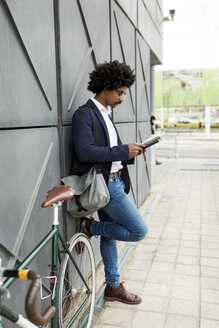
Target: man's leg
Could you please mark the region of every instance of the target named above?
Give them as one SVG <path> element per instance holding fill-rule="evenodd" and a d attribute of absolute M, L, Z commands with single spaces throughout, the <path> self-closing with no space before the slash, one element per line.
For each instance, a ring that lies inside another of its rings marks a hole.
<path fill-rule="evenodd" d="M 125 193 L 123 183 L 119 177 L 114 179 L 110 179 L 108 186 L 109 191 L 110 195 L 110 202 L 103 208 L 98 212 L 100 213 L 104 212 L 109 219 L 105 220 L 104 219 L 100 222 L 92 222 L 91 227 L 91 234 L 96 235 L 100 235 L 107 238 L 115 240 L 126 241 L 136 241 L 144 239 L 147 233 L 147 228 L 146 224 L 138 211 L 136 207 Z"/>
<path fill-rule="evenodd" d="M 143 239 L 147 233 L 147 227 L 136 207 L 124 192 L 124 184 L 118 176 L 117 178 L 109 180 L 108 188 L 110 195 L 110 202 L 102 209 L 98 211 L 100 222 L 95 221 L 90 224 L 88 229 L 91 235 L 101 235 L 101 252 L 104 264 L 107 285 L 105 290 L 104 297 L 105 299 L 110 301 L 117 300 L 126 303 L 133 304 L 137 304 L 141 302 L 141 298 L 138 296 L 127 292 L 119 281 L 116 240 L 127 241 L 137 241 Z M 83 221 L 83 227 L 88 227 L 89 219 Z M 85 228 L 82 232 L 87 231 Z"/>
<path fill-rule="evenodd" d="M 120 284 L 120 276 L 118 272 L 118 260 L 116 240 L 108 238 L 108 237 L 101 236 L 100 243 L 100 248 L 104 266 L 106 283 L 110 285 L 111 286 L 118 287 Z M 100 222 L 113 222 L 112 218 L 102 210 L 98 210 L 98 217 L 99 215 Z"/>

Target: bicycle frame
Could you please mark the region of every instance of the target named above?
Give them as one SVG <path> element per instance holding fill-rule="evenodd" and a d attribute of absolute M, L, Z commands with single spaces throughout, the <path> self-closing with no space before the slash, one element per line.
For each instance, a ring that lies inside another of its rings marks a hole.
<path fill-rule="evenodd" d="M 54 210 L 53 223 L 52 228 L 50 231 L 29 254 L 23 261 L 16 269 L 19 270 L 26 268 L 35 258 L 40 252 L 48 243 L 48 242 L 52 240 L 52 264 L 51 271 L 52 275 L 57 277 L 58 269 L 58 240 L 60 240 L 65 252 L 68 253 L 69 256 L 86 287 L 89 291 L 89 288 L 83 276 L 72 255 L 69 251 L 68 246 L 64 240 L 59 230 L 58 209 L 61 206 L 62 202 L 58 202 L 58 203 L 53 205 Z M 10 277 L 5 280 L 2 287 L 7 288 L 13 283 L 16 278 Z M 51 328 L 57 328 L 58 325 L 57 310 L 51 322 Z M 51 300 L 51 304 L 57 308 L 57 283 L 56 286 L 55 297 Z M 77 317 L 81 311 L 86 303 L 86 299 L 79 309 Z M 74 320 L 74 317 L 71 321 L 71 324 Z M 1 328 L 1 322 L 0 327 Z M 0 296 L 1 298 L 1 293 Z"/>

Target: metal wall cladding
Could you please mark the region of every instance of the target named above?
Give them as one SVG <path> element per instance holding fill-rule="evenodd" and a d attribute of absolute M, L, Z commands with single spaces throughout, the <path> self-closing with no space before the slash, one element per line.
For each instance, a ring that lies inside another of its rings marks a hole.
<path fill-rule="evenodd" d="M 127 144 L 131 142 L 135 142 L 136 138 L 136 124 L 134 123 L 122 123 L 118 124 L 117 122 L 116 126 L 121 139 L 122 143 Z M 129 195 L 130 197 L 134 202 L 137 206 L 137 198 L 136 169 L 136 159 L 134 165 L 128 165 L 128 169 L 130 177 L 130 191 Z"/>
<path fill-rule="evenodd" d="M 12 1 L 4 1 L 0 3 L 0 20 L 1 24 L 0 33 L 1 46 L 0 65 L 1 70 L 0 79 L 1 94 L 0 101 L 0 127 L 18 127 L 57 124 L 56 79 L 55 53 L 54 32 L 53 7 L 53 1 L 22 1 L 22 10 L 20 3 Z"/>
<path fill-rule="evenodd" d="M 155 2 L 156 4 L 152 4 L 148 7 L 144 0 L 139 0 L 138 5 L 138 29 L 144 38 L 146 40 L 152 51 L 156 56 L 157 60 L 156 58 L 158 64 L 162 62 L 162 42 L 161 42 L 163 30 L 163 26 L 161 9 L 158 1 L 148 1 L 148 3 Z"/>
<path fill-rule="evenodd" d="M 150 119 L 151 108 L 150 103 L 151 103 L 150 94 L 150 81 L 151 83 L 150 74 L 150 50 L 144 39 L 137 33 L 136 44 L 136 65 L 137 77 L 136 81 L 137 89 L 137 95 L 136 99 L 137 103 L 137 121 L 145 121 Z"/>
<path fill-rule="evenodd" d="M 101 0 L 79 0 L 75 1 L 69 0 L 62 1 L 54 0 L 22 0 L 18 1 L 2 0 L 0 4 L 0 40 L 1 44 L 0 61 L 0 171 L 1 180 L 0 201 L 1 220 L 0 239 L 0 256 L 3 260 L 3 265 L 11 268 L 20 262 L 48 231 L 52 220 L 52 209 L 42 209 L 41 204 L 50 188 L 60 183 L 60 178 L 71 173 L 72 148 L 71 123 L 73 112 L 93 95 L 87 89 L 89 74 L 97 63 L 112 60 L 126 61 L 136 72 L 136 83 L 127 90 L 127 95 L 123 103 L 113 110 L 113 117 L 121 137 L 123 143 L 140 142 L 150 136 L 151 93 L 152 76 L 149 71 L 153 53 L 153 63 L 159 63 L 161 56 L 161 41 L 160 28 L 154 19 L 161 15 L 160 0 L 151 0 L 150 9 L 144 0 Z M 130 197 L 138 207 L 150 191 L 150 149 L 146 154 L 139 156 L 129 168 L 131 180 L 131 188 Z M 50 260 L 51 246 L 48 246 L 34 261 L 30 267 L 37 270 L 43 275 L 48 275 Z M 64 205 L 60 225 L 68 240 L 75 231 L 75 220 L 66 213 L 66 205 Z M 12 289 L 23 298 L 25 290 L 23 283 L 17 282 Z M 99 239 L 93 238 L 93 243 L 97 264 L 100 260 Z M 13 309 L 23 312 L 23 303 L 17 298 L 12 298 Z M 14 327 L 7 322 L 6 327 Z"/>
<path fill-rule="evenodd" d="M 109 30 L 110 26 L 109 17 L 109 4 L 108 0 L 98 1 L 99 0 L 83 1 L 75 1 L 67 0 L 60 3 L 60 14 L 61 62 L 62 100 L 62 113 L 64 124 L 70 124 L 73 112 L 80 106 L 84 104 L 92 94 L 87 91 L 87 85 L 89 78 L 89 72 L 91 72 L 96 64 L 102 62 L 110 60 L 110 37 Z"/>
<path fill-rule="evenodd" d="M 122 6 L 122 7 L 128 16 L 131 21 L 132 21 L 135 26 L 137 26 L 137 4 L 138 0 L 118 0 L 119 5 Z"/>
<path fill-rule="evenodd" d="M 136 175 L 137 181 L 137 194 L 138 196 L 137 201 L 137 206 L 140 206 L 145 199 L 146 195 L 150 192 L 151 188 L 151 150 L 152 149 L 148 148 L 145 153 L 137 157 L 137 171 Z M 137 126 L 138 131 L 137 132 L 137 141 L 141 143 L 143 142 L 151 136 L 151 129 L 150 122 L 139 122 Z"/>
<path fill-rule="evenodd" d="M 122 62 L 124 61 L 129 64 L 132 69 L 135 69 L 135 29 L 127 17 L 120 9 L 116 4 L 112 3 L 111 12 L 112 39 L 112 59 L 114 60 L 116 59 Z M 114 110 L 113 116 L 114 122 L 131 122 L 135 121 L 136 110 L 135 97 L 135 83 L 127 90 L 127 94 L 124 102 L 118 108 Z M 128 37 L 128 43 L 127 40 L 127 35 Z"/>
<path fill-rule="evenodd" d="M 51 223 L 51 215 L 50 211 L 41 209 L 40 203 L 46 195 L 47 190 L 59 182 L 60 173 L 59 167 L 58 137 L 56 128 L 43 128 L 41 129 L 34 129 L 4 130 L 0 131 L 0 142 L 1 164 L 0 168 L 1 180 L 1 195 L 0 200 L 1 218 L 6 218 L 1 223 L 0 238 L 1 236 L 1 244 L 15 257 L 14 260 L 22 258 L 26 255 L 30 248 L 29 241 L 33 247 L 45 232 L 45 230 Z M 46 219 L 42 219 L 45 215 Z"/>

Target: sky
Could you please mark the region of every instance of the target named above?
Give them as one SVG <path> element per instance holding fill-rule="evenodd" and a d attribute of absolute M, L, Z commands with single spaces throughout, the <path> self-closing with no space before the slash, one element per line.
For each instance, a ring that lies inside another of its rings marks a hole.
<path fill-rule="evenodd" d="M 163 65 L 159 66 L 156 66 L 156 70 L 190 69 L 219 67 L 219 0 L 163 0 L 163 13 L 164 17 L 169 15 L 169 9 L 175 9 L 176 13 L 173 21 L 163 22 Z"/>

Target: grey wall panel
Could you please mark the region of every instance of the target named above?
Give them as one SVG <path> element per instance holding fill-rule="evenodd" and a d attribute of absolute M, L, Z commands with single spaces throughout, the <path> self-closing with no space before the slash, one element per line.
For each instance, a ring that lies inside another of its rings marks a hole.
<path fill-rule="evenodd" d="M 22 0 L 22 9 L 19 2 L 15 1 L 7 0 L 8 5 L 14 20 L 17 30 L 21 37 L 24 46 L 33 66 L 52 109 L 55 109 L 57 105 L 56 96 L 56 75 L 55 52 L 54 21 L 53 0 L 46 1 L 42 0 L 34 1 L 36 0 Z"/>
<path fill-rule="evenodd" d="M 63 161 L 64 159 L 64 176 L 67 176 L 71 174 L 72 156 L 72 150 L 73 144 L 72 135 L 71 130 L 72 132 L 72 127 L 70 126 L 66 126 L 64 127 L 63 128 L 63 142 L 64 156 Z"/>
<path fill-rule="evenodd" d="M 52 208 L 42 209 L 41 204 L 46 197 L 46 194 L 49 189 L 60 182 L 59 161 L 58 136 L 56 128 L 43 128 L 45 129 L 9 130 L 0 131 L 0 148 L 1 158 L 0 173 L 2 185 L 0 193 L 1 224 L 0 235 L 1 244 L 0 247 L 0 257 L 4 266 L 11 268 L 16 264 L 17 266 L 25 257 L 39 242 L 51 228 L 52 220 Z M 24 297 L 30 282 L 16 281 L 10 289 L 12 293 L 9 303 L 10 308 L 14 309 L 19 313 L 24 314 Z M 51 242 L 29 266 L 30 268 L 39 272 L 41 276 L 47 276 L 51 272 L 49 267 L 51 251 Z M 38 307 L 39 311 L 48 306 L 49 299 L 42 302 L 38 300 Z M 6 327 L 15 327 L 8 322 L 4 322 Z M 62 230 L 62 222 L 60 222 L 60 227 Z"/>
<path fill-rule="evenodd" d="M 86 3 L 82 0 L 81 4 L 75 1 L 66 1 L 60 3 L 60 11 L 61 15 L 60 19 L 61 25 L 61 51 L 62 83 L 62 100 L 63 120 L 65 124 L 70 124 L 73 112 L 81 105 L 85 103 L 93 94 L 87 91 L 87 85 L 89 78 L 89 73 L 94 69 L 94 65 L 98 62 L 103 62 L 110 59 L 109 15 L 108 5 L 108 1 L 103 1 L 98 7 L 98 2 L 94 0 Z M 96 15 L 89 15 L 96 7 Z"/>
<path fill-rule="evenodd" d="M 136 55 L 136 60 L 137 82 L 136 80 L 137 88 L 137 120 L 140 121 L 144 120 L 149 120 L 150 118 L 150 52 L 149 48 L 145 42 L 139 34 L 137 34 Z"/>
<path fill-rule="evenodd" d="M 81 0 L 80 2 L 84 19 L 85 19 L 85 23 L 84 29 L 88 28 L 87 29 L 88 33 L 88 38 L 90 39 L 91 45 L 94 49 L 94 55 L 96 63 L 101 63 L 105 61 L 110 61 L 110 32 L 109 9 L 109 0 L 90 0 L 89 2 L 86 0 Z M 91 16 L 91 12 L 96 14 Z"/>
<path fill-rule="evenodd" d="M 122 143 L 127 144 L 131 142 L 136 142 L 136 127 L 135 123 L 122 123 L 118 124 L 117 122 L 116 126 L 118 130 Z M 133 200 L 136 205 L 137 203 L 137 194 L 136 175 L 136 160 L 134 165 L 128 165 L 128 168 L 131 181 L 131 187 L 129 195 L 132 200 Z"/>
<path fill-rule="evenodd" d="M 150 191 L 151 187 L 151 152 L 150 148 L 145 151 L 147 152 L 142 155 L 137 157 L 137 184 L 138 204 L 136 205 L 140 206 Z M 151 131 L 150 122 L 139 122 L 138 125 L 138 136 L 137 140 L 138 142 L 142 142 L 151 136 Z"/>
<path fill-rule="evenodd" d="M 158 22 L 160 23 L 154 21 L 151 15 L 149 10 L 146 6 L 144 0 L 139 0 L 138 3 L 138 28 L 140 32 L 148 44 L 151 49 L 156 55 L 156 63 L 153 64 L 160 64 L 162 60 L 162 21 Z M 159 24 L 159 29 L 158 27 Z"/>
<path fill-rule="evenodd" d="M 46 38 L 42 38 L 45 42 L 38 46 L 44 31 L 38 28 L 42 23 L 46 21 L 45 15 L 40 19 L 41 16 L 34 18 L 38 21 L 38 25 L 32 23 L 31 17 L 35 15 L 33 7 L 24 14 L 22 10 L 16 7 L 15 2 L 10 2 L 10 8 L 4 7 L 1 1 L 0 6 L 0 20 L 1 24 L 0 33 L 1 47 L 0 66 L 1 70 L 0 79 L 1 94 L 0 103 L 0 114 L 1 116 L 0 127 L 12 127 L 46 125 L 54 124 L 57 122 L 56 89 L 56 76 L 54 44 L 53 21 L 53 14 L 52 7 L 48 5 L 43 6 L 41 10 L 45 9 L 48 19 L 47 27 L 48 31 Z M 45 45 L 49 34 L 49 42 Z M 11 19 L 11 15 L 15 15 L 15 18 Z M 35 37 L 39 32 L 38 39 Z M 21 20 L 24 15 L 25 19 Z"/>
<path fill-rule="evenodd" d="M 111 16 L 112 26 L 112 60 L 116 59 L 120 61 L 123 61 L 130 65 L 133 70 L 135 67 L 135 30 L 133 26 L 125 15 L 118 7 L 118 6 L 112 3 L 112 12 Z M 133 85 L 127 91 L 127 95 L 124 104 L 120 105 L 118 109 L 114 110 L 113 118 L 115 122 L 125 122 L 123 121 L 131 122 L 135 121 L 135 111 L 136 113 L 135 104 L 135 86 Z M 127 34 L 129 40 L 127 43 Z"/>
<path fill-rule="evenodd" d="M 133 23 L 136 27 L 137 25 L 137 0 L 118 0 L 118 2 L 122 7 L 124 11 L 125 11 L 129 18 Z"/>
<path fill-rule="evenodd" d="M 1 242 L 12 254 L 17 254 L 20 247 L 18 247 L 23 239 L 27 224 L 30 222 L 34 204 L 39 194 L 40 185 L 45 178 L 47 183 L 45 186 L 50 187 L 59 182 L 59 163 L 58 140 L 57 132 L 55 128 L 45 128 L 43 129 L 13 130 L 6 130 L 0 131 L 0 142 L 1 163 L 0 170 L 2 187 L 0 201 L 1 217 L 7 214 L 7 220 L 1 221 L 1 228 L 0 232 Z M 35 212 L 39 211 L 42 218 L 42 211 L 38 207 Z M 37 239 L 37 231 L 32 231 L 34 232 Z M 44 190 L 44 198 L 46 190 Z M 39 223 L 38 221 L 33 221 Z"/>

